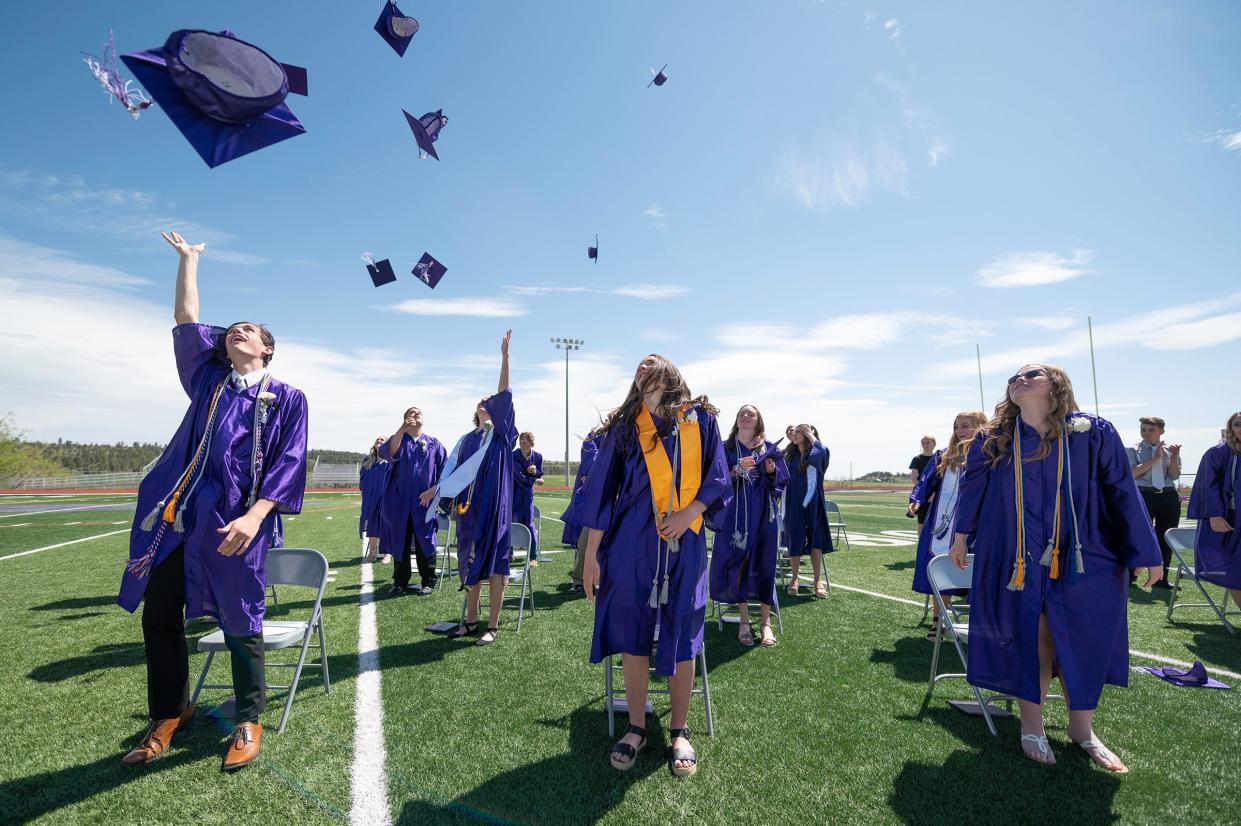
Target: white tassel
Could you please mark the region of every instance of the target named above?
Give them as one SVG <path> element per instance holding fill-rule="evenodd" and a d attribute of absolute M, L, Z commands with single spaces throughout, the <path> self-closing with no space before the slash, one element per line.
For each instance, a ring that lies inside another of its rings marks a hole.
<path fill-rule="evenodd" d="M 177 509 L 173 526 L 174 533 L 184 533 L 184 529 L 183 514 L 185 509 L 184 505 Z"/>
<path fill-rule="evenodd" d="M 669 579 L 667 575 L 665 575 L 660 594 L 659 604 L 664 605 L 668 604 Z"/>
<path fill-rule="evenodd" d="M 1084 574 L 1084 562 L 1082 552 L 1082 547 L 1079 542 L 1075 547 L 1075 558 L 1076 572 L 1079 574 Z"/>
<path fill-rule="evenodd" d="M 1040 559 L 1040 564 L 1044 566 L 1050 566 L 1053 556 L 1053 543 L 1049 539 L 1046 548 Z"/>
<path fill-rule="evenodd" d="M 150 531 L 154 529 L 156 519 L 158 518 L 159 514 L 167 503 L 161 500 L 157 505 L 143 520 L 140 525 L 142 531 Z"/>
<path fill-rule="evenodd" d="M 648 601 L 648 607 L 655 609 L 659 607 L 659 592 L 658 577 L 653 581 L 650 595 Z"/>

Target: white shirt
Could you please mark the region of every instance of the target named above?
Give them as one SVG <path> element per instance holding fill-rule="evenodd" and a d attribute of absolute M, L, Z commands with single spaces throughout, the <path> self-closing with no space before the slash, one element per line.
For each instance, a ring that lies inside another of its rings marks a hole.
<path fill-rule="evenodd" d="M 940 555 L 948 552 L 953 538 L 960 473 L 959 469 L 945 469 L 937 499 L 936 523 L 931 527 L 933 532 L 930 550 L 933 555 Z M 948 529 L 942 537 L 938 535 L 946 523 Z"/>
<path fill-rule="evenodd" d="M 242 376 L 236 369 L 232 370 L 229 377 L 230 384 L 239 391 L 244 390 L 252 386 L 259 384 L 265 375 L 270 371 L 265 367 Z"/>

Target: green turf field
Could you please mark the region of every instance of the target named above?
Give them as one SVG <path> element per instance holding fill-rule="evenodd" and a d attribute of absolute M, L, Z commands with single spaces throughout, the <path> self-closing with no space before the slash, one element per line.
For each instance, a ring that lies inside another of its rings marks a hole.
<path fill-rule="evenodd" d="M 1060 764 L 1044 769 L 1021 757 L 1015 722 L 1001 721 L 999 740 L 989 736 L 982 722 L 947 708 L 945 698 L 966 696 L 964 684 L 941 683 L 930 707 L 921 711 L 931 648 L 917 624 L 922 607 L 847 588 L 921 602 L 909 589 L 914 545 L 900 495 L 833 493 L 849 524 L 853 547 L 829 557 L 833 594 L 829 601 L 783 597 L 785 631 L 775 649 L 744 648 L 708 619 L 707 644 L 717 736 L 706 738 L 701 704 L 690 710 L 701 771 L 688 781 L 670 777 L 664 758 L 667 700 L 654 698 L 660 718 L 634 770 L 623 776 L 608 767 L 602 668 L 588 664 L 591 608 L 566 592 L 572 553 L 558 545 L 565 494 L 540 494 L 545 556 L 536 573 L 537 610 L 515 635 L 515 613 L 506 611 L 500 642 L 485 650 L 422 631 L 430 621 L 457 617 L 462 599 L 451 582 L 432 597 L 379 598 L 377 610 L 387 793 L 391 820 L 402 823 L 820 823 L 1067 822 L 1236 822 L 1241 778 L 1235 759 L 1241 692 L 1182 688 L 1136 673 L 1128 690 L 1106 689 L 1096 730 L 1133 770 L 1125 779 L 1106 775 L 1067 743 L 1063 708 L 1049 710 L 1049 733 Z M 118 763 L 144 725 L 145 675 L 139 622 L 113 603 L 127 546 L 125 530 L 133 508 L 68 510 L 89 505 L 129 503 L 129 496 L 0 498 L 54 513 L 0 515 L 0 557 L 80 539 L 86 540 L 0 562 L 0 720 L 11 744 L 0 757 L 0 818 L 8 822 L 225 824 L 350 822 L 352 784 L 380 783 L 380 777 L 352 777 L 360 593 L 356 495 L 312 494 L 303 514 L 285 525 L 288 545 L 321 549 L 338 574 L 325 597 L 332 693 L 313 672 L 304 677 L 286 733 L 275 735 L 283 697 L 269 703 L 262 762 L 234 776 L 220 775 L 218 764 L 227 730 L 203 713 L 155 763 L 133 770 Z M 1206 612 L 1179 612 L 1175 625 L 1164 618 L 1164 596 L 1131 590 L 1131 649 L 1241 674 L 1241 636 L 1231 636 Z M 279 614 L 305 612 L 307 595 L 284 589 Z M 392 569 L 375 564 L 374 575 L 381 595 Z M 203 656 L 194 654 L 190 673 L 196 677 Z M 195 637 L 212 628 L 193 622 Z M 212 677 L 227 681 L 226 663 Z"/>

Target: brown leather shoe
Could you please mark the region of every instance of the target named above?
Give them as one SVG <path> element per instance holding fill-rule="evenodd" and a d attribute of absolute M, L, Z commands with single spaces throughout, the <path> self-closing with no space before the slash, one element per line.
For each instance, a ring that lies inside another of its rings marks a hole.
<path fill-rule="evenodd" d="M 195 711 L 193 704 L 188 704 L 179 717 L 150 721 L 139 744 L 122 758 L 123 765 L 136 765 L 148 762 L 158 756 L 167 748 L 174 733 L 191 720 Z"/>
<path fill-rule="evenodd" d="M 233 771 L 241 768 L 249 764 L 258 758 L 261 750 L 262 728 L 261 724 L 257 722 L 244 722 L 237 726 L 230 737 L 221 767 L 222 771 Z"/>

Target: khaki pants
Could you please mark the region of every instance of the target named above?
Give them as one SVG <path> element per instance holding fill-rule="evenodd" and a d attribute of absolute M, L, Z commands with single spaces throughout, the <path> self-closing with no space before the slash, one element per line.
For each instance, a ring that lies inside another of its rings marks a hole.
<path fill-rule="evenodd" d="M 574 561 L 571 576 L 573 582 L 577 585 L 582 586 L 585 555 L 588 538 L 588 530 L 584 528 L 580 532 L 575 552 Z"/>

